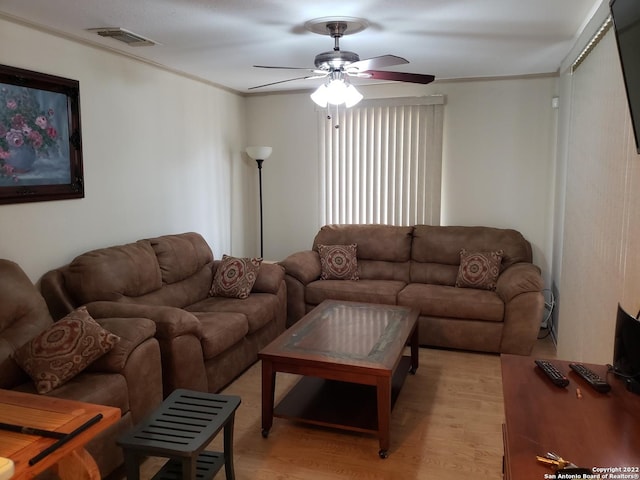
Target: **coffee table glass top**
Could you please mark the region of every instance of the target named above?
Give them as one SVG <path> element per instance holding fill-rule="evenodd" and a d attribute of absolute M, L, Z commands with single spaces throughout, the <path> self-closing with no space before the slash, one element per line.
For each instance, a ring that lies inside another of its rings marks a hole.
<path fill-rule="evenodd" d="M 325 301 L 292 327 L 288 331 L 261 352 L 265 354 L 275 353 L 299 357 L 321 357 L 347 363 L 384 363 L 387 358 L 394 358 L 394 353 L 404 348 L 406 340 L 416 324 L 417 312 L 406 307 L 391 305 L 370 304 L 349 302 Z"/>

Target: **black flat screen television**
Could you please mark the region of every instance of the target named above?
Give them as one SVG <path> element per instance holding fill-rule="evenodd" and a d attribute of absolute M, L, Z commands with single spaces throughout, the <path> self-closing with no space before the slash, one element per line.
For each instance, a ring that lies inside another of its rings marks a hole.
<path fill-rule="evenodd" d="M 640 31 L 640 0 L 610 0 L 610 10 L 612 15 L 624 80 L 635 139 L 637 152 L 640 153 Z"/>
<path fill-rule="evenodd" d="M 629 314 L 618 304 L 615 335 L 613 365 L 615 374 L 625 379 L 630 390 L 639 386 L 640 378 L 640 320 Z"/>

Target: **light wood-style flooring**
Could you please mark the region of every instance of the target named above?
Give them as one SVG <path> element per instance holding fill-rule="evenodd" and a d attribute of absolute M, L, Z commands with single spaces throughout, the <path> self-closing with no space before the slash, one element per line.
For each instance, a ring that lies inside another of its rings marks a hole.
<path fill-rule="evenodd" d="M 267 439 L 261 437 L 261 389 L 260 362 L 254 365 L 222 392 L 241 396 L 242 402 L 236 414 L 234 448 L 235 471 L 237 480 L 396 480 L 422 479 L 455 480 L 469 479 L 500 480 L 502 476 L 502 461 L 503 449 L 501 428 L 504 418 L 499 355 L 420 348 L 420 366 L 415 376 L 408 376 L 392 413 L 391 446 L 388 459 L 378 458 L 378 440 L 373 436 L 304 425 L 277 418 Z M 276 402 L 297 381 L 297 376 L 278 373 L 276 383 Z M 542 358 L 555 358 L 555 348 L 549 336 L 537 342 L 533 355 Z M 149 458 L 141 466 L 141 478 L 150 479 L 160 467 L 165 459 Z M 222 433 L 207 449 L 222 451 Z M 224 468 L 215 478 L 221 480 L 225 479 Z"/>

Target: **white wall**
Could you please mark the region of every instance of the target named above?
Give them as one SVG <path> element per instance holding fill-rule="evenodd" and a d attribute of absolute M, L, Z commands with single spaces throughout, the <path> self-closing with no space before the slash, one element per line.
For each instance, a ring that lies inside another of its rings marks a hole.
<path fill-rule="evenodd" d="M 0 63 L 74 79 L 80 82 L 81 112 L 85 189 L 85 199 L 23 204 L 0 205 L 0 257 L 17 261 L 34 282 L 48 270 L 71 260 L 74 256 L 87 250 L 164 234 L 195 230 L 204 235 L 218 258 L 222 253 L 253 254 L 256 248 L 254 235 L 245 236 L 244 229 L 255 224 L 255 211 L 246 207 L 254 197 L 251 183 L 253 171 L 241 153 L 245 145 L 244 99 L 240 96 L 134 60 L 0 19 Z"/>
<path fill-rule="evenodd" d="M 309 248 L 319 225 L 318 142 L 314 104 L 309 98 L 308 94 L 279 94 L 247 97 L 247 142 L 252 145 L 267 145 L 273 147 L 273 153 L 263 164 L 264 257 L 273 260 L 279 260 L 296 251 Z M 253 161 L 255 180 L 254 190 L 258 190 L 257 167 Z"/>
<path fill-rule="evenodd" d="M 552 108 L 551 102 L 556 93 L 557 81 L 555 77 L 506 80 L 457 82 L 443 85 L 442 89 L 448 99 L 445 114 L 445 137 L 443 175 L 443 225 L 485 225 L 519 230 L 531 242 L 534 252 L 534 262 L 542 268 L 547 285 L 551 261 L 551 231 L 555 136 L 557 111 Z"/>
<path fill-rule="evenodd" d="M 550 271 L 556 112 L 551 106 L 552 97 L 556 95 L 557 77 L 530 77 L 518 79 L 444 82 L 425 86 L 402 84 L 385 84 L 360 88 L 367 98 L 446 94 L 444 135 L 443 182 L 443 225 L 484 225 L 519 229 L 534 246 L 534 260 L 544 270 L 546 279 Z M 249 143 L 272 145 L 274 152 L 263 170 L 265 205 L 265 258 L 281 259 L 293 252 L 310 248 L 313 238 L 319 227 L 318 202 L 318 167 L 316 117 L 314 105 L 306 93 L 258 95 L 247 98 L 248 138 Z"/>

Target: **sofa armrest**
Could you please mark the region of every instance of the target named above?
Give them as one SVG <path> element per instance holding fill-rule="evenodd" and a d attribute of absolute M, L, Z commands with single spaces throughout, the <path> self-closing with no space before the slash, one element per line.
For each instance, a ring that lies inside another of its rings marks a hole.
<path fill-rule="evenodd" d="M 252 290 L 254 292 L 277 294 L 284 280 L 285 271 L 281 265 L 277 264 L 263 262 L 260 268 L 259 272 Z"/>
<path fill-rule="evenodd" d="M 46 302 L 50 313 L 54 320 L 59 320 L 74 310 L 77 306 L 65 288 L 65 284 L 64 277 L 61 270 L 51 270 L 44 275 L 40 281 L 40 291 Z"/>
<path fill-rule="evenodd" d="M 151 338 L 144 341 L 133 350 L 126 363 L 122 372 L 127 384 L 129 396 L 129 405 L 133 424 L 137 424 L 145 418 L 163 401 L 163 373 L 160 347 L 157 339 Z"/>
<path fill-rule="evenodd" d="M 150 338 L 154 338 L 156 327 L 154 322 L 146 318 L 105 318 L 107 319 L 95 319 L 103 328 L 119 336 L 120 340 L 113 349 L 92 363 L 88 369 L 95 372 L 101 372 L 118 373 L 122 371 L 131 353 L 141 344 Z"/>
<path fill-rule="evenodd" d="M 284 267 L 286 275 L 290 275 L 304 285 L 320 278 L 321 272 L 321 267 L 319 255 L 317 252 L 309 250 L 295 253 L 289 256 L 280 262 L 279 263 Z"/>
<path fill-rule="evenodd" d="M 137 321 L 138 317 L 151 319 L 154 323 L 156 328 L 155 337 L 159 345 L 162 367 L 162 379 L 163 393 L 165 397 L 177 388 L 183 388 L 200 391 L 207 391 L 207 380 L 201 343 L 201 325 L 198 319 L 191 313 L 181 309 L 173 307 L 136 304 L 104 301 L 90 303 L 86 305 L 89 312 L 96 319 L 107 317 L 124 317 L 130 321 Z"/>
<path fill-rule="evenodd" d="M 140 318 L 147 318 L 154 321 L 156 328 L 156 338 L 161 339 L 169 339 L 183 335 L 193 335 L 201 339 L 201 325 L 198 319 L 192 314 L 182 309 L 174 307 L 134 304 L 104 301 L 88 303 L 86 306 L 90 314 L 96 319 L 109 317 Z"/>
<path fill-rule="evenodd" d="M 544 287 L 540 269 L 534 264 L 521 262 L 513 265 L 504 270 L 498 278 L 496 286 L 496 292 L 506 304 L 520 294 L 530 292 L 541 292 Z"/>
<path fill-rule="evenodd" d="M 306 314 L 305 293 L 307 284 L 319 279 L 321 274 L 321 268 L 319 255 L 316 251 L 308 250 L 298 252 L 291 255 L 279 262 L 285 271 L 285 279 L 287 291 L 287 327 L 291 326 Z"/>
<path fill-rule="evenodd" d="M 501 353 L 525 355 L 530 355 L 538 335 L 544 307 L 544 299 L 542 292 L 544 285 L 539 268 L 531 263 L 521 262 L 513 265 L 504 270 L 498 279 L 496 291 L 505 303 L 504 321 L 500 349 Z"/>

